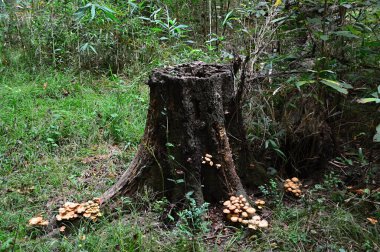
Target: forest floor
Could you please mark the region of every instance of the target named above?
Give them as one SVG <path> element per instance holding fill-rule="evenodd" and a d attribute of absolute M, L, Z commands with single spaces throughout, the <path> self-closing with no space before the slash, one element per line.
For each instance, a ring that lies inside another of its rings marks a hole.
<path fill-rule="evenodd" d="M 0 251 L 341 251 L 380 251 L 380 224 L 375 222 L 380 219 L 380 185 L 372 181 L 374 171 L 380 167 L 367 163 L 365 155 L 355 154 L 349 159 L 334 159 L 322 179 L 308 182 L 301 198 L 295 198 L 283 193 L 281 178 L 275 178 L 265 186 L 260 187 L 259 194 L 252 196 L 264 199 L 266 204 L 262 212 L 269 222 L 269 229 L 252 233 L 239 226 L 232 226 L 220 217 L 221 205 L 211 205 L 206 218 L 194 227 L 186 226 L 186 222 L 170 223 L 162 221 L 162 214 L 169 205 L 164 199 L 153 201 L 149 191 L 139 196 L 139 201 L 132 201 L 128 198 L 122 198 L 114 212 L 107 212 L 96 222 L 84 221 L 72 228 L 72 232 L 52 237 L 46 236 L 42 231 L 28 226 L 28 219 L 38 215 L 48 218 L 55 215 L 62 204 L 67 201 L 82 202 L 99 196 L 112 185 L 131 160 L 144 130 L 146 111 L 148 104 L 148 91 L 143 81 L 147 78 L 147 71 L 131 78 L 114 76 L 106 78 L 80 77 L 70 72 L 62 73 L 47 69 L 38 75 L 20 71 L 10 71 L 0 76 Z M 363 171 L 362 184 L 352 184 L 345 175 L 349 169 L 354 167 Z M 189 210 L 194 214 L 202 210 L 195 207 Z"/>

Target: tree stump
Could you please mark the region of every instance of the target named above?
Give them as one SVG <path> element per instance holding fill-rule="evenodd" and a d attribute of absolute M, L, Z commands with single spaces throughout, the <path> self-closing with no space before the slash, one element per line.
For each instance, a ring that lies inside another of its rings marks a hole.
<path fill-rule="evenodd" d="M 232 195 L 245 194 L 234 160 L 239 160 L 239 166 L 247 166 L 246 157 L 240 157 L 240 150 L 247 150 L 238 146 L 245 142 L 243 126 L 241 115 L 240 102 L 236 100 L 236 89 L 234 83 L 234 76 L 230 65 L 207 64 L 199 62 L 154 70 L 148 82 L 150 89 L 150 102 L 145 130 L 142 141 L 134 158 L 126 171 L 120 178 L 102 197 L 102 201 L 106 202 L 118 195 L 132 195 L 144 186 L 147 186 L 167 197 L 172 202 L 176 202 L 183 198 L 187 192 L 193 191 L 193 197 L 199 205 L 205 201 L 212 202 L 223 200 Z M 202 163 L 202 158 L 207 154 L 211 154 L 213 165 L 209 163 Z M 231 148 L 231 139 L 236 150 L 235 154 Z M 235 136 L 228 137 L 230 131 Z"/>

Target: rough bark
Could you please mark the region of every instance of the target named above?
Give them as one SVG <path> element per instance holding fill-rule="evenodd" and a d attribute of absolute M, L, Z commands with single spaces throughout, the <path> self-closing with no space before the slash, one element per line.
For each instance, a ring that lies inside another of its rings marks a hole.
<path fill-rule="evenodd" d="M 120 194 L 132 195 L 143 186 L 151 187 L 155 192 L 160 192 L 172 202 L 178 202 L 188 191 L 194 191 L 193 195 L 197 202 L 201 203 L 205 200 L 210 202 L 224 199 L 233 194 L 245 194 L 234 160 L 241 166 L 247 165 L 247 151 L 244 145 L 245 140 L 240 105 L 236 100 L 236 93 L 232 68 L 228 65 L 211 65 L 199 62 L 154 70 L 148 82 L 150 89 L 150 103 L 144 136 L 135 157 L 124 174 L 102 197 L 103 201 L 107 201 Z M 202 158 L 206 153 L 212 155 L 214 164 L 221 164 L 220 168 L 206 164 L 202 164 Z M 235 152 L 231 148 L 230 140 L 232 140 Z"/>

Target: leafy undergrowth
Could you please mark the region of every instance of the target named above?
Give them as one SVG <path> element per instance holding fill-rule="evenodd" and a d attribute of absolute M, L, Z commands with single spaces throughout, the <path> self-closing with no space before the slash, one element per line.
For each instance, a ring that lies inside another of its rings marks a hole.
<path fill-rule="evenodd" d="M 40 214 L 46 218 L 54 216 L 61 205 L 67 201 L 81 202 L 98 196 L 112 184 L 131 159 L 143 132 L 148 99 L 146 86 L 141 83 L 141 76 L 120 78 L 107 78 L 79 80 L 74 74 L 53 72 L 37 75 L 13 71 L 0 76 L 0 231 L 1 251 L 269 251 L 380 251 L 379 224 L 370 222 L 380 218 L 379 208 L 380 192 L 376 186 L 350 188 L 357 185 L 344 182 L 339 170 L 332 167 L 322 181 L 309 181 L 300 198 L 294 198 L 284 193 L 280 179 L 273 180 L 255 195 L 265 200 L 266 204 L 260 213 L 270 222 L 268 230 L 252 232 L 223 220 L 222 204 L 198 207 L 191 204 L 175 218 L 171 217 L 170 206 L 165 199 L 153 201 L 149 192 L 140 196 L 140 200 L 132 202 L 128 197 L 121 199 L 115 212 L 107 213 L 96 222 L 83 221 L 68 232 L 57 237 L 47 236 L 42 232 L 27 225 L 29 219 Z M 352 166 L 356 164 L 345 160 L 348 164 Z"/>

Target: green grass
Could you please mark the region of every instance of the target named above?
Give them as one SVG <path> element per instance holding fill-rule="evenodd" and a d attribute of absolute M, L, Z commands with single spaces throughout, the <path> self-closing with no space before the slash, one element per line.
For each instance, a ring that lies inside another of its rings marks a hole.
<path fill-rule="evenodd" d="M 133 155 L 143 132 L 148 101 L 148 89 L 143 83 L 147 77 L 146 70 L 129 76 L 111 77 L 78 76 L 70 72 L 57 72 L 49 68 L 36 74 L 13 69 L 5 72 L 0 78 L 0 246 L 3 251 L 80 251 L 264 251 L 378 251 L 380 247 L 379 226 L 366 223 L 366 215 L 353 209 L 364 199 L 356 198 L 354 206 L 345 204 L 344 200 L 353 196 L 344 191 L 342 200 L 335 201 L 331 194 L 336 182 L 330 180 L 310 191 L 303 199 L 289 203 L 280 191 L 281 186 L 266 187 L 277 191 L 269 192 L 266 200 L 270 203 L 267 209 L 270 229 L 262 233 L 250 233 L 240 228 L 230 228 L 228 233 L 200 231 L 191 238 L 181 231 L 181 226 L 165 227 L 160 219 L 160 211 L 154 211 L 154 203 L 146 196 L 133 203 L 125 199 L 115 213 L 108 213 L 96 223 L 82 223 L 73 229 L 71 234 L 54 238 L 43 237 L 36 231 L 27 226 L 28 219 L 40 213 L 47 218 L 54 215 L 62 203 L 69 200 L 78 202 L 98 196 L 110 186 L 127 166 Z M 91 161 L 86 159 L 109 154 L 107 158 Z M 214 239 L 205 239 L 211 233 Z"/>
<path fill-rule="evenodd" d="M 147 105 L 147 88 L 138 80 L 109 80 L 105 78 L 94 80 L 89 79 L 81 82 L 71 73 L 62 73 L 47 69 L 38 76 L 24 72 L 10 72 L 0 77 L 0 183 L 2 196 L 0 200 L 0 240 L 4 241 L 18 233 L 20 237 L 26 236 L 24 224 L 32 216 L 41 212 L 51 212 L 56 210 L 59 200 L 76 200 L 100 194 L 113 182 L 116 175 L 122 170 L 130 157 L 128 150 L 134 150 L 143 132 Z M 114 161 L 106 164 L 85 165 L 80 161 L 86 157 L 108 153 L 114 149 L 118 150 L 114 152 Z M 83 175 L 88 171 L 94 173 L 91 182 L 84 182 Z"/>

